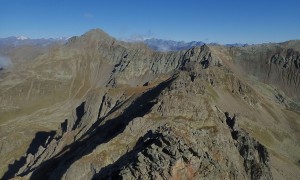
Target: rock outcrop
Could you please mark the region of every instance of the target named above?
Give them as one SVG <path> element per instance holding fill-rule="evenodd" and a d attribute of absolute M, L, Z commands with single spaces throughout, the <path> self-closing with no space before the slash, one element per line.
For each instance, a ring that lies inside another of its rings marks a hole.
<path fill-rule="evenodd" d="M 267 149 L 261 144 L 242 129 L 241 129 L 237 126 L 235 126 L 235 115 L 231 118 L 228 113 L 229 112 L 225 112 L 226 120 L 227 125 L 230 129 L 232 137 L 235 141 L 235 145 L 238 149 L 239 153 L 244 160 L 244 167 L 246 172 L 251 179 L 273 179 L 270 169 L 269 160 L 269 155 Z"/>

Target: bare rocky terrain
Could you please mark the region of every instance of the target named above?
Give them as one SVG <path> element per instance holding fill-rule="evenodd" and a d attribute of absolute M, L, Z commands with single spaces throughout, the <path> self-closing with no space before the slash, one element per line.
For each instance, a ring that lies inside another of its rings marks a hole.
<path fill-rule="evenodd" d="M 25 54 L 23 59 L 20 47 L 7 54 L 14 64 L 10 69 L 0 71 L 0 169 L 1 179 L 172 179 L 298 179 L 300 173 L 300 41 L 293 41 L 277 44 L 265 44 L 240 47 L 233 46 L 205 45 L 174 52 L 159 52 L 152 50 L 142 43 L 129 43 L 118 41 L 99 29 L 94 29 L 81 36 L 70 38 L 66 44 L 55 44 L 47 48 L 38 47 L 23 50 Z"/>

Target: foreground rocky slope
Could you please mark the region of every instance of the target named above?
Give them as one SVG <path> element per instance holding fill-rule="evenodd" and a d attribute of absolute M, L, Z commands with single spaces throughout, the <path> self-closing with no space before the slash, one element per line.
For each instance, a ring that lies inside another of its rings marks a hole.
<path fill-rule="evenodd" d="M 241 73 L 235 56 L 228 53 L 230 48 L 201 46 L 184 51 L 165 53 L 155 52 L 140 44 L 130 44 L 116 41 L 100 30 L 93 30 L 80 37 L 71 38 L 67 44 L 42 55 L 28 63 L 24 71 L 18 70 L 5 76 L 1 82 L 1 103 L 3 116 L 1 122 L 1 154 L 13 152 L 6 157 L 1 156 L 2 165 L 11 164 L 7 167 L 2 167 L 3 179 L 18 177 L 37 179 L 168 179 L 279 179 L 283 178 L 296 179 L 299 174 L 299 132 L 300 128 L 299 113 L 277 101 L 263 91 L 259 91 L 255 88 L 267 89 L 258 81 L 254 84 L 249 83 L 248 76 Z M 297 87 L 290 83 L 292 91 L 291 96 L 297 92 Z M 289 102 L 296 102 L 297 98 L 291 97 Z M 10 109 L 17 104 L 20 110 Z M 10 143 L 17 137 L 19 142 Z M 20 132 L 27 136 L 17 136 Z M 300 72 L 295 70 L 293 76 Z"/>

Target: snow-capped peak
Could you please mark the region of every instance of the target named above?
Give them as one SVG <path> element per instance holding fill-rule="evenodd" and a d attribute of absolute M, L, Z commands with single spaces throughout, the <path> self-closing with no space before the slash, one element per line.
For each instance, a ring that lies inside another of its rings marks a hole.
<path fill-rule="evenodd" d="M 23 36 L 22 36 L 18 36 L 17 39 L 20 40 L 25 40 L 30 38 Z"/>

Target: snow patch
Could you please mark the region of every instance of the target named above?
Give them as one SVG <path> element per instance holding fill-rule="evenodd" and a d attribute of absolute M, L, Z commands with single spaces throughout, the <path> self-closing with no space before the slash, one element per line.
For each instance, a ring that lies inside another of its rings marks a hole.
<path fill-rule="evenodd" d="M 20 40 L 25 40 L 30 38 L 23 36 L 22 36 L 18 36 L 17 39 Z"/>

